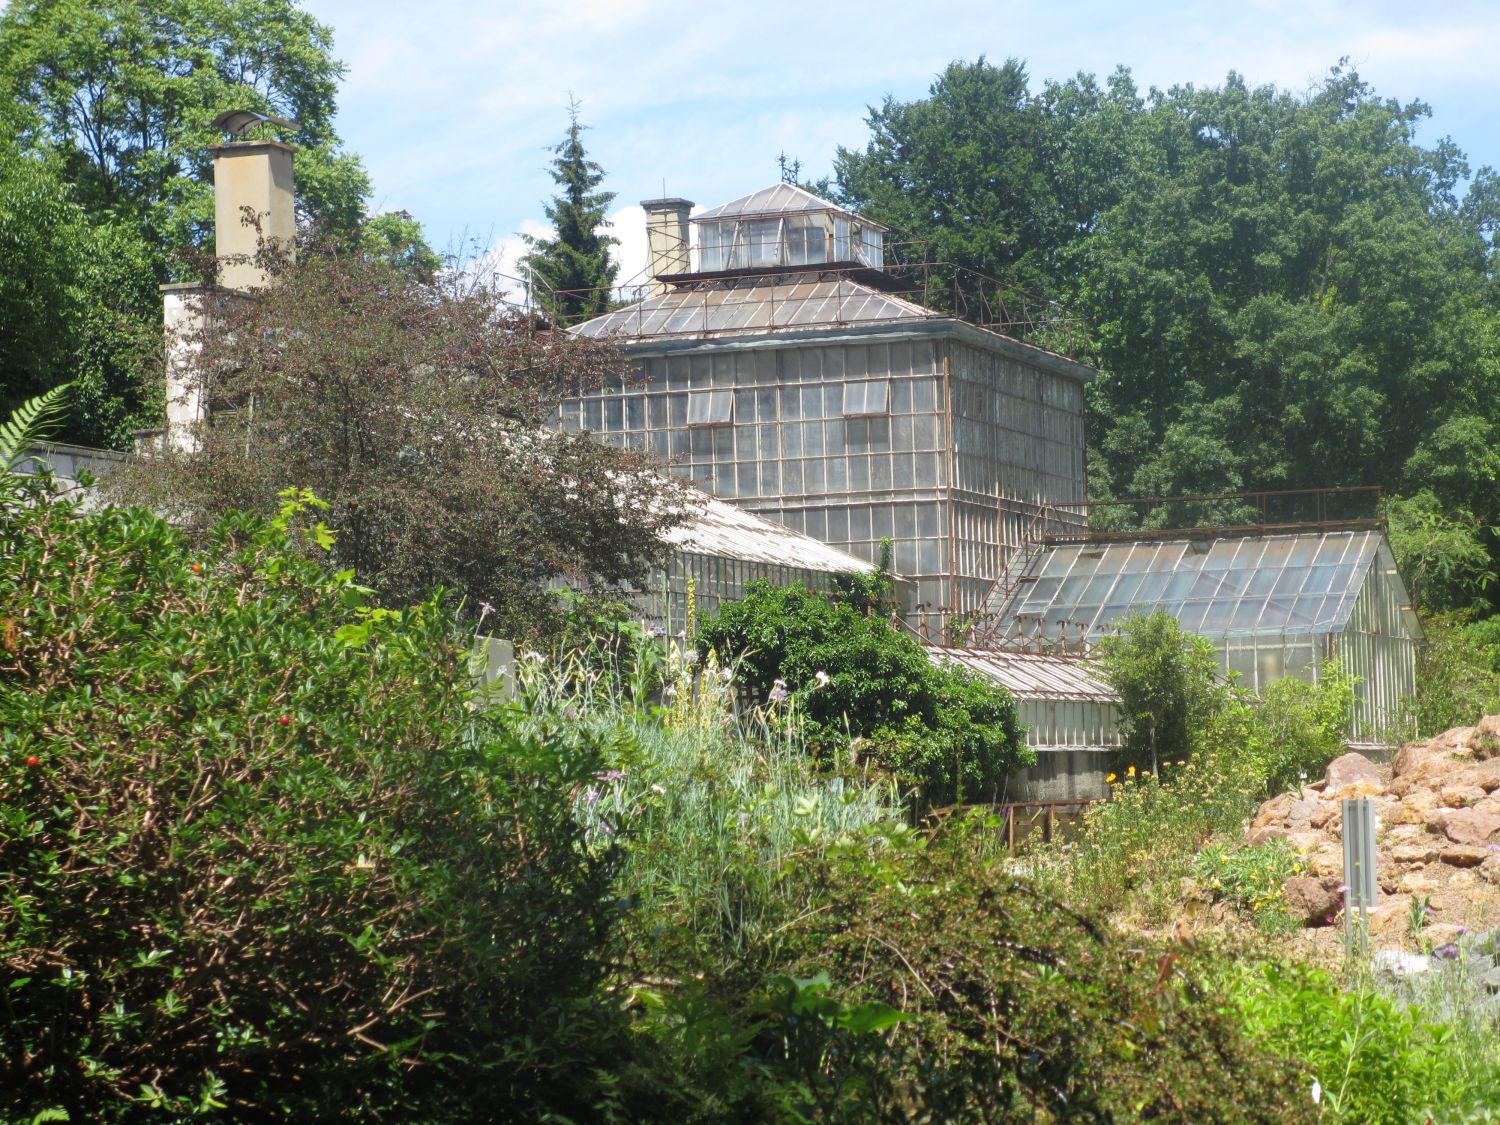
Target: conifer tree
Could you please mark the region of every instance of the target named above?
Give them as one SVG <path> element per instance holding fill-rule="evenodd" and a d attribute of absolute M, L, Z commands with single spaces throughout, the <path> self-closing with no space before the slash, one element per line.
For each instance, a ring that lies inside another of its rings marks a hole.
<path fill-rule="evenodd" d="M 560 325 L 570 325 L 607 311 L 618 267 L 609 257 L 609 248 L 619 240 L 600 232 L 609 225 L 604 216 L 616 194 L 595 190 L 603 180 L 603 168 L 587 158 L 580 136 L 585 127 L 578 119 L 579 102 L 573 101 L 569 105 L 570 123 L 565 139 L 551 150 L 556 154 L 551 175 L 562 190 L 544 208 L 556 234 L 553 238 L 525 238 L 531 251 L 520 260 L 538 304 Z"/>

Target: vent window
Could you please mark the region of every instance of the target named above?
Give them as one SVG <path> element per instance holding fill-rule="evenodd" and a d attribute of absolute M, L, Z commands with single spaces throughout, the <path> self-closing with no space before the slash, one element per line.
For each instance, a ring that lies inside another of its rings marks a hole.
<path fill-rule="evenodd" d="M 732 422 L 733 406 L 733 391 L 729 390 L 690 392 L 688 400 L 687 426 L 700 427 L 727 425 Z"/>
<path fill-rule="evenodd" d="M 844 386 L 842 414 L 847 417 L 859 417 L 889 414 L 888 380 L 873 381 L 848 383 Z"/>

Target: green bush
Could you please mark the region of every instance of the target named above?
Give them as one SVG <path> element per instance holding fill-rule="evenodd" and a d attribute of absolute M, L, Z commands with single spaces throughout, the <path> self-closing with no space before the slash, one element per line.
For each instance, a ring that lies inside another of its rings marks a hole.
<path fill-rule="evenodd" d="M 1263 778 L 1263 792 L 1277 793 L 1297 784 L 1301 774 L 1313 779 L 1321 775 L 1330 761 L 1344 753 L 1349 718 L 1355 699 L 1356 679 L 1344 673 L 1335 661 L 1325 662 L 1315 684 L 1288 675 L 1271 683 L 1249 713 L 1248 750 L 1256 759 L 1256 768 Z"/>
<path fill-rule="evenodd" d="M 1157 772 L 1163 764 L 1188 759 L 1201 744 L 1201 735 L 1232 695 L 1220 678 L 1217 657 L 1208 641 L 1183 631 L 1171 615 L 1160 611 L 1124 619 L 1119 625 L 1120 632 L 1102 637 L 1097 655 L 1119 699 L 1120 728 L 1124 740 L 1118 756 L 1120 773 L 1131 767 Z"/>
<path fill-rule="evenodd" d="M 332 574 L 315 560 L 328 536 L 320 524 L 299 532 L 314 503 L 304 495 L 289 498 L 278 521 L 227 518 L 200 551 L 162 520 L 139 509 L 89 512 L 44 501 L 43 484 L 4 479 L 0 490 L 0 1117 L 12 1120 L 61 1106 L 77 1121 L 221 1119 L 471 1120 L 478 1091 L 498 1115 L 586 1112 L 593 1059 L 610 1056 L 608 1011 L 590 1000 L 612 918 L 612 849 L 589 845 L 573 818 L 570 795 L 597 770 L 598 746 L 550 727 L 523 737 L 509 716 L 472 709 L 464 646 L 434 600 L 400 611 L 370 608 L 350 572 Z"/>
<path fill-rule="evenodd" d="M 766 699 L 787 690 L 805 721 L 804 732 L 811 750 L 825 753 L 859 739 L 858 755 L 873 761 L 919 793 L 919 802 L 931 805 L 992 800 L 1007 772 L 1034 763 L 1034 756 L 1025 746 L 1013 699 L 1005 691 L 958 669 L 932 663 L 919 642 L 892 629 L 863 582 L 852 583 L 849 595 L 838 600 L 796 585 L 779 588 L 761 580 L 747 585 L 744 601 L 729 603 L 699 627 L 697 642 L 737 661 L 741 676 Z"/>
<path fill-rule="evenodd" d="M 1263 845 L 1251 846 L 1210 845 L 1198 853 L 1193 864 L 1194 875 L 1216 900 L 1227 901 L 1254 919 L 1261 928 L 1269 933 L 1288 932 L 1300 927 L 1300 920 L 1292 919 L 1286 912 L 1282 890 L 1287 879 L 1306 873 L 1305 865 L 1296 851 L 1284 841 L 1275 840 Z"/>
<path fill-rule="evenodd" d="M 1304 966 L 1224 963 L 1223 974 L 1235 1015 L 1253 1040 L 1302 1060 L 1318 1084 L 1321 1103 L 1336 1119 L 1368 1125 L 1403 1125 L 1415 1121 L 1488 1120 L 1488 1116 L 1468 1117 L 1468 1110 L 1499 1109 L 1493 1094 L 1497 1069 L 1493 1055 L 1479 1064 L 1443 1025 L 1432 1023 L 1422 1008 L 1405 1005 L 1362 983 L 1346 991 L 1328 972 Z"/>

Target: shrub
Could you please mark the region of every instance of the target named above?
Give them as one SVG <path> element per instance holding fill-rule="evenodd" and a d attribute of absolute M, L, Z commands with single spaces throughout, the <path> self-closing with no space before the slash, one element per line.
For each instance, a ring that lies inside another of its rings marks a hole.
<path fill-rule="evenodd" d="M 1344 741 L 1355 696 L 1356 679 L 1344 673 L 1335 661 L 1324 663 L 1316 684 L 1288 676 L 1272 682 L 1264 691 L 1262 699 L 1253 707 L 1247 740 L 1266 793 L 1277 793 L 1296 784 L 1303 773 L 1312 778 L 1321 775 L 1329 762 L 1346 751 Z"/>
<path fill-rule="evenodd" d="M 1130 617 L 1119 623 L 1120 632 L 1101 638 L 1098 658 L 1119 698 L 1120 727 L 1124 739 L 1118 758 L 1120 772 L 1130 767 L 1157 772 L 1162 763 L 1188 759 L 1200 745 L 1201 734 L 1230 698 L 1230 692 L 1220 679 L 1217 659 L 1210 642 L 1183 631 L 1174 618 L 1162 611 Z"/>
<path fill-rule="evenodd" d="M 1291 918 L 1285 910 L 1282 889 L 1287 879 L 1305 872 L 1305 865 L 1296 851 L 1283 841 L 1278 840 L 1256 846 L 1211 845 L 1199 852 L 1193 864 L 1194 874 L 1216 900 L 1227 901 L 1251 917 L 1264 930 L 1271 933 L 1291 931 L 1299 927 L 1300 922 Z"/>
<path fill-rule="evenodd" d="M 299 532 L 314 502 L 291 496 L 274 522 L 228 517 L 200 551 L 150 513 L 45 503 L 45 483 L 23 484 L 5 480 L 0 548 L 0 1115 L 10 1120 L 58 1105 L 80 1122 L 151 1118 L 468 1120 L 476 1089 L 499 1114 L 576 1113 L 588 1105 L 589 1058 L 605 1053 L 609 1020 L 586 999 L 603 972 L 599 950 L 613 916 L 611 851 L 590 848 L 573 820 L 570 795 L 597 768 L 598 746 L 550 727 L 523 737 L 508 716 L 471 710 L 463 644 L 434 600 L 401 610 L 371 609 L 350 571 L 333 574 L 308 558 L 328 536 L 320 524 Z"/>
<path fill-rule="evenodd" d="M 918 791 L 920 802 L 932 804 L 990 800 L 1007 772 L 1035 762 L 1023 743 L 1014 701 L 1006 692 L 963 671 L 933 664 L 918 641 L 891 628 L 860 582 L 860 595 L 837 600 L 796 585 L 778 588 L 761 580 L 748 585 L 744 600 L 723 605 L 717 616 L 700 624 L 698 643 L 736 659 L 745 681 L 769 699 L 779 681 L 794 694 L 805 720 L 806 739 L 815 753 L 861 739 L 860 753 Z"/>

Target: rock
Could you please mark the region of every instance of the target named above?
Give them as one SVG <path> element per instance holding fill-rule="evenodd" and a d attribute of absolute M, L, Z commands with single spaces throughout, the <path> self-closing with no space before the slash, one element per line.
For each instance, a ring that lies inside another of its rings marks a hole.
<path fill-rule="evenodd" d="M 1386 795 L 1386 787 L 1384 782 L 1374 779 L 1360 778 L 1352 781 L 1336 791 L 1335 796 L 1340 799 L 1349 799 L 1369 797 L 1378 797 Z"/>
<path fill-rule="evenodd" d="M 1396 846 L 1390 849 L 1389 854 L 1396 863 L 1409 866 L 1414 865 L 1419 866 L 1438 861 L 1438 848 L 1429 844 L 1408 844 Z"/>
<path fill-rule="evenodd" d="M 1285 882 L 1282 889 L 1283 901 L 1288 914 L 1304 926 L 1328 925 L 1337 915 L 1342 906 L 1337 880 L 1331 877 L 1317 878 L 1305 876 L 1294 876 Z"/>
<path fill-rule="evenodd" d="M 1500 885 L 1500 853 L 1492 853 L 1478 866 L 1478 876 L 1486 882 L 1495 885 Z"/>
<path fill-rule="evenodd" d="M 1403 894 L 1393 894 L 1382 900 L 1369 911 L 1369 927 L 1372 934 L 1405 929 L 1409 913 L 1411 896 Z"/>
<path fill-rule="evenodd" d="M 1401 877 L 1398 887 L 1400 893 L 1411 895 L 1428 895 L 1437 889 L 1437 882 L 1420 871 L 1411 871 Z"/>
<path fill-rule="evenodd" d="M 1474 867 L 1484 862 L 1491 854 L 1488 849 L 1482 846 L 1459 844 L 1450 844 L 1441 849 L 1439 857 L 1442 863 L 1457 867 Z"/>
<path fill-rule="evenodd" d="M 1423 822 L 1431 833 L 1442 835 L 1445 830 L 1448 816 L 1457 811 L 1446 807 L 1433 807 L 1423 813 Z"/>
<path fill-rule="evenodd" d="M 1294 831 L 1287 832 L 1284 838 L 1300 855 L 1306 855 L 1318 850 L 1327 842 L 1327 837 L 1316 831 Z"/>
<path fill-rule="evenodd" d="M 1315 798 L 1305 799 L 1294 799 L 1289 806 L 1285 819 L 1285 826 L 1291 830 L 1305 829 L 1312 826 L 1312 818 L 1321 810 L 1321 802 Z"/>
<path fill-rule="evenodd" d="M 1253 846 L 1259 846 L 1275 840 L 1284 840 L 1289 838 L 1291 834 L 1284 826 L 1269 825 L 1250 832 L 1247 839 L 1249 844 Z"/>
<path fill-rule="evenodd" d="M 1434 923 L 1426 926 L 1422 931 L 1422 937 L 1425 942 L 1430 942 L 1432 946 L 1438 946 L 1453 943 L 1468 930 L 1466 926 L 1448 923 Z"/>
<path fill-rule="evenodd" d="M 1430 790 L 1418 788 L 1403 797 L 1400 802 L 1399 809 L 1392 822 L 1398 824 L 1424 824 L 1424 814 L 1439 805 L 1436 797 Z"/>
<path fill-rule="evenodd" d="M 1400 977 L 1416 975 L 1428 972 L 1431 967 L 1430 959 L 1424 955 L 1395 950 L 1381 950 L 1372 956 L 1372 967 L 1377 971 Z"/>
<path fill-rule="evenodd" d="M 1475 785 L 1449 785 L 1443 787 L 1439 792 L 1440 803 L 1444 806 L 1461 809 L 1470 807 L 1486 799 L 1487 793 L 1482 787 Z"/>
<path fill-rule="evenodd" d="M 1314 875 L 1321 877 L 1341 877 L 1342 873 L 1343 861 L 1342 850 L 1329 847 L 1324 847 L 1307 857 L 1307 863 Z"/>
<path fill-rule="evenodd" d="M 1412 743 L 1405 746 L 1393 757 L 1391 765 L 1393 777 L 1397 779 L 1405 778 L 1423 768 L 1434 758 L 1439 758 L 1453 748 L 1458 739 L 1451 738 L 1460 732 L 1467 732 L 1468 728 L 1457 728 L 1424 743 Z"/>
<path fill-rule="evenodd" d="M 1273 825 L 1284 825 L 1289 814 L 1294 798 L 1293 794 L 1289 792 L 1281 794 L 1262 803 L 1251 823 L 1251 830 L 1255 831 Z"/>
<path fill-rule="evenodd" d="M 1383 789 L 1386 775 L 1383 769 L 1359 753 L 1349 752 L 1330 762 L 1325 773 L 1325 792 L 1332 794 L 1349 795 L 1342 793 L 1346 788 L 1358 782 L 1374 782 L 1378 790 Z"/>
<path fill-rule="evenodd" d="M 1378 823 L 1383 826 L 1387 826 L 1395 824 L 1402 808 L 1401 801 L 1388 796 L 1376 796 L 1372 801 L 1372 807 Z"/>
<path fill-rule="evenodd" d="M 1450 813 L 1445 817 L 1442 830 L 1449 840 L 1456 844 L 1482 845 L 1500 839 L 1500 816 L 1471 808 L 1463 808 Z"/>
<path fill-rule="evenodd" d="M 1384 841 L 1392 845 L 1400 843 L 1411 843 L 1425 841 L 1428 837 L 1425 826 L 1418 821 L 1414 823 L 1405 823 L 1392 826 L 1384 835 Z"/>
<path fill-rule="evenodd" d="M 1327 831 L 1336 831 L 1341 824 L 1342 810 L 1340 804 L 1335 801 L 1321 801 L 1308 819 L 1312 828 Z"/>

